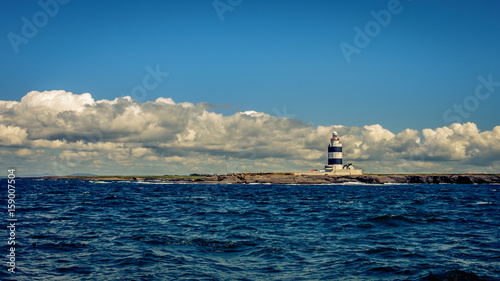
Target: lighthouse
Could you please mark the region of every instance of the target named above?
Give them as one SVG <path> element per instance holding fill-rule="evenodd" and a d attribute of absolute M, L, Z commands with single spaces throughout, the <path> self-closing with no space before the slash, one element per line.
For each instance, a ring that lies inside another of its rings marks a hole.
<path fill-rule="evenodd" d="M 341 170 L 343 169 L 342 156 L 342 145 L 340 142 L 340 140 L 336 131 L 334 131 L 332 137 L 328 146 L 328 166 L 330 166 L 334 172 L 336 170 Z"/>
<path fill-rule="evenodd" d="M 330 142 L 328 146 L 328 163 L 325 167 L 324 170 L 320 170 L 320 172 L 325 172 L 330 175 L 362 175 L 362 169 L 356 169 L 352 163 L 344 165 L 343 162 L 343 147 L 338 135 L 336 131 L 334 131 L 331 138 L 330 137 Z"/>
<path fill-rule="evenodd" d="M 356 169 L 352 163 L 349 163 L 343 166 L 343 148 L 338 135 L 336 131 L 334 131 L 332 136 L 328 145 L 328 164 L 323 167 L 325 168 L 320 170 L 314 169 L 309 172 L 296 172 L 295 175 L 329 175 L 334 176 L 357 175 L 362 175 L 362 169 Z"/>

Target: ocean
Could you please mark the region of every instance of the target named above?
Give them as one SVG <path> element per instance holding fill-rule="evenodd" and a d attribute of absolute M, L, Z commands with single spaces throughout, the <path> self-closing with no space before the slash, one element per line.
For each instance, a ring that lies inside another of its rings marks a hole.
<path fill-rule="evenodd" d="M 15 274 L 8 271 L 8 230 L 4 231 L 2 280 L 373 280 L 500 280 L 500 185 L 430 185 L 422 184 L 400 185 L 235 185 L 173 184 L 145 182 L 16 179 Z"/>

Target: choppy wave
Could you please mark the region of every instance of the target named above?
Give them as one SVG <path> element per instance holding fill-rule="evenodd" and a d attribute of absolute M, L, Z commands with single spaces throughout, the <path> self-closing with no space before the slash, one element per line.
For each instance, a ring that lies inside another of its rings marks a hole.
<path fill-rule="evenodd" d="M 17 211 L 19 218 L 17 253 L 17 272 L 15 276 L 4 270 L 0 275 L 3 280 L 484 280 L 500 280 L 500 238 L 497 233 L 500 228 L 499 194 L 496 188 L 486 185 L 338 185 L 254 185 L 154 184 L 134 182 L 46 181 L 19 181 L 16 191 L 22 200 Z"/>

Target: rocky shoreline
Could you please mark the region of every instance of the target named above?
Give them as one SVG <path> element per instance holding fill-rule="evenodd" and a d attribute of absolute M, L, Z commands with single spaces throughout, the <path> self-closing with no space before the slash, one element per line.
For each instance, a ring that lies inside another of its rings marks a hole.
<path fill-rule="evenodd" d="M 371 184 L 413 184 L 417 183 L 436 184 L 500 184 L 500 174 L 377 174 L 335 176 L 318 173 L 318 175 L 297 175 L 293 173 L 231 173 L 222 175 L 202 175 L 180 176 L 72 176 L 42 177 L 38 179 L 53 180 L 96 180 L 109 181 L 115 181 L 119 180 L 132 181 L 147 181 L 177 183 L 196 183 L 219 184 L 301 184 L 305 185 L 318 184 L 343 184 L 348 183 Z"/>

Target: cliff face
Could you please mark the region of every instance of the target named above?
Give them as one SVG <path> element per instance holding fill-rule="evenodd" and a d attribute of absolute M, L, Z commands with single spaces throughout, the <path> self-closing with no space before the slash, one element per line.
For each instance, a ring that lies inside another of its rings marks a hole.
<path fill-rule="evenodd" d="M 400 175 L 396 174 L 378 175 L 364 175 L 332 176 L 319 173 L 318 175 L 296 175 L 292 173 L 243 173 L 239 174 L 231 173 L 232 174 L 205 176 L 156 176 L 152 177 L 130 176 L 77 176 L 55 177 L 44 177 L 44 179 L 54 179 L 101 180 L 118 180 L 141 181 L 177 182 L 188 183 L 208 183 L 231 184 L 267 183 L 270 184 L 324 184 L 345 183 L 349 182 L 370 184 L 401 183 L 449 184 L 500 184 L 500 175 L 492 174 L 423 174 L 419 175 L 415 174 Z"/>

